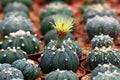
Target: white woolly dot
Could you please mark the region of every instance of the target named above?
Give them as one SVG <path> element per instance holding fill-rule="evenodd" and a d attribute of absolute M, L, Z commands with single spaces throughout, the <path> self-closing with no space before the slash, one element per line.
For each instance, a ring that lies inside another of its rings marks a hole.
<path fill-rule="evenodd" d="M 3 37 L 6 38 L 8 38 L 8 36 Z"/>
<path fill-rule="evenodd" d="M 39 47 L 35 46 L 35 50 L 36 49 Z"/>
<path fill-rule="evenodd" d="M 53 56 L 55 53 L 56 52 L 52 52 Z"/>
<path fill-rule="evenodd" d="M 32 39 L 35 43 L 36 39 L 35 38 Z"/>
<path fill-rule="evenodd" d="M 17 47 L 17 49 L 20 49 L 20 47 Z"/>
<path fill-rule="evenodd" d="M 1 49 L 1 51 L 4 51 L 4 49 Z"/>
<path fill-rule="evenodd" d="M 67 57 L 65 60 L 66 61 L 68 61 Z"/>
<path fill-rule="evenodd" d="M 25 46 L 23 43 L 20 45 L 24 47 Z"/>
<path fill-rule="evenodd" d="M 8 55 L 5 54 L 2 56 L 6 57 Z"/>

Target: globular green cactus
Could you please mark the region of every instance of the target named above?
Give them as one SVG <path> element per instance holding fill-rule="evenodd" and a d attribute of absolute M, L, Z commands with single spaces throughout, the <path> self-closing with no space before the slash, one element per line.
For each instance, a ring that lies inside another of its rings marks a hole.
<path fill-rule="evenodd" d="M 66 19 L 70 19 L 68 18 L 73 19 L 72 17 L 65 15 L 52 15 L 54 16 L 49 16 L 47 17 L 43 20 L 42 21 L 40 25 L 40 31 L 42 34 L 43 35 L 44 35 L 49 31 L 55 28 L 52 26 L 55 24 L 54 19 L 54 17 L 66 17 Z M 76 23 L 72 24 L 74 30 L 75 28 L 75 24 Z"/>
<path fill-rule="evenodd" d="M 71 72 L 73 71 L 61 70 L 57 69 L 56 71 L 51 72 L 46 76 L 45 80 L 79 80 L 75 73 Z"/>
<path fill-rule="evenodd" d="M 84 8 L 83 13 L 83 19 L 85 23 L 89 20 L 87 19 L 90 19 L 96 16 L 97 15 L 102 16 L 100 17 L 105 16 L 117 17 L 116 16 L 116 14 L 114 9 L 112 9 L 105 5 L 100 4 L 96 4 L 98 5 L 87 6 Z"/>
<path fill-rule="evenodd" d="M 33 35 L 28 31 L 26 32 L 22 30 L 18 30 L 20 31 L 14 32 L 9 34 L 9 36 L 5 36 L 5 38 L 3 42 L 2 43 L 1 49 L 2 47 L 2 49 L 6 49 L 8 47 L 17 47 L 15 48 L 19 47 L 24 51 L 28 53 L 26 54 L 31 54 L 39 51 L 40 49 L 40 42 L 38 38 L 34 35 Z"/>
<path fill-rule="evenodd" d="M 5 14 L 12 11 L 21 11 L 27 14 L 28 16 L 29 14 L 29 10 L 27 6 L 21 3 L 15 2 L 9 4 L 4 8 L 4 12 Z"/>
<path fill-rule="evenodd" d="M 31 21 L 29 21 L 31 20 L 24 17 L 21 15 L 17 16 L 17 12 L 14 16 L 14 14 L 8 17 L 5 17 L 5 20 L 4 18 L 0 24 L 0 32 L 3 36 L 8 35 L 12 32 L 15 32 L 21 29 L 21 30 L 28 31 L 32 32 L 33 28 L 33 25 Z"/>
<path fill-rule="evenodd" d="M 17 2 L 22 3 L 28 7 L 29 9 L 31 7 L 33 3 L 32 0 L 2 0 L 2 7 L 4 8 L 5 7 L 10 3 Z"/>
<path fill-rule="evenodd" d="M 45 39 L 45 43 L 46 45 L 52 40 L 57 40 L 57 33 L 55 29 L 54 29 L 52 30 L 51 30 L 45 34 L 44 41 Z M 65 38 L 66 39 L 70 38 L 71 40 L 75 40 L 75 38 L 72 33 L 68 33 Z M 53 35 L 54 35 L 54 36 L 53 37 Z"/>
<path fill-rule="evenodd" d="M 42 12 L 40 14 L 40 19 L 41 21 L 46 17 L 53 15 L 59 14 L 63 15 L 67 15 L 73 17 L 74 15 L 72 9 L 64 3 L 62 2 L 53 2 L 49 4 L 42 10 Z"/>
<path fill-rule="evenodd" d="M 105 35 L 101 34 L 101 35 L 94 36 L 94 37 L 91 41 L 92 46 L 93 50 L 95 47 L 102 48 L 104 45 L 106 47 L 113 46 L 113 37 L 112 39 L 109 35 Z"/>
<path fill-rule="evenodd" d="M 8 47 L 8 49 L 1 49 L 0 56 L 0 63 L 7 63 L 11 64 L 12 63 L 16 60 L 24 58 L 28 59 L 26 58 L 28 58 L 26 54 L 27 53 L 22 50 L 18 48 L 20 47 L 17 48 L 17 50 L 14 46 L 13 48 Z"/>
<path fill-rule="evenodd" d="M 100 48 L 97 47 L 90 52 L 87 58 L 87 62 L 91 69 L 95 69 L 93 68 L 97 67 L 98 64 L 110 63 L 119 67 L 120 67 L 120 52 L 114 48 L 110 47 L 110 46 L 107 48 L 103 46 L 104 47 Z"/>
<path fill-rule="evenodd" d="M 118 21 L 119 20 L 114 19 L 116 18 L 104 16 L 103 17 L 97 16 L 93 18 L 88 20 L 87 24 L 86 25 L 86 30 L 90 39 L 91 39 L 96 35 L 105 34 L 103 35 L 108 35 L 113 38 L 116 39 L 120 31 L 120 25 Z"/>
<path fill-rule="evenodd" d="M 0 64 L 0 72 L 4 69 L 12 67 L 11 66 L 11 65 L 7 63 L 2 63 L 4 64 Z"/>
<path fill-rule="evenodd" d="M 24 75 L 24 79 L 27 80 L 34 80 L 38 78 L 40 74 L 40 72 L 37 65 L 34 63 L 34 61 L 27 59 L 29 60 L 23 59 L 18 59 L 20 60 L 16 60 L 16 61 L 12 63 L 12 66 L 22 71 L 23 75 Z"/>
<path fill-rule="evenodd" d="M 0 73 L 0 80 L 10 80 L 14 78 L 17 78 L 24 79 L 24 77 L 21 71 L 15 68 L 11 67 L 12 68 L 7 68 L 2 70 Z"/>

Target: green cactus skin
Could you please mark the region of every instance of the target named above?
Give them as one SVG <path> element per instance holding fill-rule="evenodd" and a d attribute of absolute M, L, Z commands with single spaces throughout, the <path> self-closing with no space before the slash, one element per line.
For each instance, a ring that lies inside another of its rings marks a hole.
<path fill-rule="evenodd" d="M 5 36 L 5 38 L 3 42 L 1 47 L 2 49 L 6 49 L 8 47 L 17 47 L 15 48 L 19 47 L 24 51 L 28 53 L 26 54 L 31 54 L 37 52 L 41 51 L 40 50 L 40 43 L 39 39 L 35 36 L 31 34 L 29 33 L 31 32 L 25 32 L 21 30 L 19 30 L 19 31 L 11 33 L 10 34 L 9 36 Z"/>
<path fill-rule="evenodd" d="M 71 71 L 76 72 L 78 68 L 79 64 L 79 62 L 78 55 L 74 51 L 69 49 L 69 48 L 62 46 L 61 48 L 57 48 L 57 42 L 55 41 L 51 41 L 46 47 L 43 54 L 41 56 L 40 64 L 42 72 L 45 74 L 46 74 L 57 69 L 64 70 L 73 70 Z"/>
<path fill-rule="evenodd" d="M 9 47 L 7 47 L 9 48 L 4 50 L 4 49 L 1 50 L 0 55 L 0 63 L 9 63 L 10 64 L 16 60 L 24 58 L 28 59 L 26 58 L 28 58 L 26 54 L 26 52 L 22 51 L 24 50 L 18 49 L 13 48 L 13 49 Z"/>
<path fill-rule="evenodd" d="M 92 50 L 89 54 L 87 58 L 87 62 L 91 69 L 95 69 L 93 68 L 97 67 L 98 64 L 110 63 L 116 66 L 120 67 L 120 52 L 119 51 L 115 49 L 110 47 L 106 48 L 105 47 L 99 48 L 96 47 L 96 48 Z"/>
<path fill-rule="evenodd" d="M 20 16 L 24 17 L 28 19 L 29 17 L 30 16 L 25 13 L 21 11 L 10 11 L 12 12 L 8 12 L 4 14 L 3 19 L 11 17 L 13 14 L 15 18 L 16 17 L 19 17 Z"/>
<path fill-rule="evenodd" d="M 4 69 L 12 67 L 11 66 L 11 65 L 7 63 L 2 63 L 4 64 L 0 64 L 0 72 Z"/>
<path fill-rule="evenodd" d="M 9 3 L 18 2 L 23 3 L 25 5 L 29 8 L 31 7 L 33 3 L 32 0 L 2 0 L 2 6 L 3 8 L 7 6 Z"/>
<path fill-rule="evenodd" d="M 1 71 L 0 74 L 0 80 L 10 80 L 14 78 L 17 78 L 24 79 L 24 77 L 21 71 L 15 68 L 10 67 L 12 68 L 7 68 Z"/>
<path fill-rule="evenodd" d="M 120 69 L 117 67 L 109 63 L 110 64 L 102 64 L 104 65 L 98 64 L 98 66 L 92 71 L 91 76 L 92 79 L 100 73 L 104 73 L 108 71 L 112 73 L 112 72 L 116 71 L 120 73 Z"/>
<path fill-rule="evenodd" d="M 4 9 L 4 12 L 5 14 L 12 11 L 21 11 L 27 14 L 28 16 L 29 14 L 29 10 L 27 6 L 21 3 L 15 2 L 13 3 L 11 3 L 7 5 Z"/>
<path fill-rule="evenodd" d="M 86 30 L 90 39 L 91 39 L 96 35 L 105 34 L 103 35 L 108 35 L 113 38 L 116 39 L 119 33 L 120 29 L 120 24 L 119 23 L 115 18 L 111 17 L 104 16 L 104 17 L 97 16 L 93 18 L 88 20 L 87 24 L 86 25 Z"/>
<path fill-rule="evenodd" d="M 58 68 L 56 71 L 51 72 L 47 75 L 45 80 L 79 80 L 75 73 L 71 72 L 73 71 L 61 70 L 61 72 Z"/>
<path fill-rule="evenodd" d="M 53 15 L 59 14 L 66 15 L 73 17 L 74 15 L 72 9 L 65 4 L 66 3 L 60 2 L 53 2 L 49 4 L 42 10 L 42 12 L 40 14 L 40 19 L 41 21 L 46 17 Z"/>
<path fill-rule="evenodd" d="M 47 17 L 43 20 L 42 21 L 40 25 L 40 31 L 42 35 L 44 35 L 51 30 L 55 29 L 54 28 L 53 26 L 54 22 L 53 17 L 58 16 L 64 16 L 69 18 L 73 18 L 72 17 L 65 15 L 52 15 L 54 16 L 49 16 Z M 75 28 L 75 22 L 73 25 L 73 31 Z"/>
<path fill-rule="evenodd" d="M 103 16 L 110 16 L 115 18 L 116 17 L 116 13 L 115 10 L 108 7 L 104 5 L 98 4 L 96 5 L 90 6 L 86 6 L 83 11 L 83 19 L 85 23 L 89 20 L 87 19 L 90 19 L 96 16 L 97 15 L 102 17 Z"/>
<path fill-rule="evenodd" d="M 102 48 L 104 45 L 106 47 L 113 46 L 113 37 L 112 39 L 109 35 L 105 35 L 101 34 L 102 35 L 94 36 L 94 37 L 91 41 L 92 46 L 93 50 L 95 47 Z"/>
<path fill-rule="evenodd" d="M 69 3 L 73 1 L 71 0 L 44 0 L 47 2 L 56 2 L 54 1 L 63 2 L 68 2 Z"/>
<path fill-rule="evenodd" d="M 33 26 L 32 22 L 28 19 L 20 15 L 21 16 L 15 16 L 14 14 L 10 16 L 5 18 L 5 20 L 4 18 L 0 24 L 0 30 L 1 28 L 0 32 L 3 36 L 8 35 L 12 32 L 15 32 L 21 29 L 21 30 L 28 31 L 32 32 L 33 28 Z"/>
<path fill-rule="evenodd" d="M 25 79 L 16 78 L 14 78 L 12 79 L 10 80 L 23 80 Z"/>
<path fill-rule="evenodd" d="M 94 4 L 98 3 L 102 3 L 100 4 L 104 3 L 105 0 L 84 0 L 84 4 L 86 5 L 87 4 L 91 4 L 96 3 Z"/>
<path fill-rule="evenodd" d="M 23 59 L 19 59 L 21 60 L 16 60 L 16 61 L 12 63 L 12 66 L 22 71 L 23 75 L 24 75 L 24 79 L 27 80 L 34 80 L 39 77 L 40 73 L 40 72 L 37 65 L 31 60 L 27 59 L 29 60 Z"/>
<path fill-rule="evenodd" d="M 55 29 L 51 30 L 45 34 L 44 40 L 45 38 L 45 42 L 46 46 L 51 40 L 57 40 L 57 33 Z M 66 39 L 70 38 L 71 40 L 75 40 L 75 37 L 72 35 L 74 34 L 68 33 L 65 38 Z M 54 36 L 53 37 L 53 35 L 54 35 Z"/>

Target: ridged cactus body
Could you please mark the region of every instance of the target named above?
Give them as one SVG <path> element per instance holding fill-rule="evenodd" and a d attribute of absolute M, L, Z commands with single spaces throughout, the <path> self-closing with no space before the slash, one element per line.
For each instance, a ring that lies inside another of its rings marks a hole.
<path fill-rule="evenodd" d="M 87 62 L 91 69 L 95 69 L 93 68 L 97 67 L 98 64 L 110 63 L 119 67 L 120 67 L 120 52 L 119 51 L 115 49 L 110 47 L 106 48 L 107 47 L 97 48 L 97 47 L 91 51 L 88 56 L 87 61 Z"/>
<path fill-rule="evenodd" d="M 7 68 L 1 71 L 0 74 L 0 80 L 10 80 L 14 78 L 17 78 L 24 79 L 24 77 L 21 71 L 15 68 L 10 67 L 12 68 Z"/>
<path fill-rule="evenodd" d="M 0 64 L 0 72 L 4 69 L 12 67 L 11 66 L 11 65 L 7 63 L 2 63 L 4 64 Z"/>
<path fill-rule="evenodd" d="M 93 18 L 88 20 L 87 24 L 86 25 L 86 30 L 88 34 L 89 38 L 91 38 L 91 39 L 96 35 L 105 34 L 103 35 L 108 35 L 113 38 L 116 39 L 120 31 L 120 25 L 118 21 L 119 20 L 114 19 L 116 18 L 110 17 L 105 16 L 103 17 L 97 16 Z"/>
<path fill-rule="evenodd" d="M 3 42 L 2 43 L 2 49 L 6 49 L 8 47 L 17 47 L 15 48 L 19 47 L 24 51 L 28 53 L 26 54 L 31 54 L 39 51 L 40 49 L 40 42 L 38 38 L 30 33 L 31 32 L 27 32 L 20 30 L 19 31 L 11 33 L 10 34 L 9 36 L 5 36 L 5 38 Z"/>
<path fill-rule="evenodd" d="M 68 80 L 66 79 L 73 80 L 79 80 L 75 73 L 71 72 L 73 71 L 61 70 L 61 72 L 58 68 L 57 70 L 49 73 L 45 79 L 46 80 Z"/>
<path fill-rule="evenodd" d="M 34 80 L 38 78 L 40 74 L 40 72 L 37 65 L 34 63 L 34 61 L 27 59 L 29 60 L 23 59 L 19 59 L 21 60 L 16 60 L 16 61 L 12 63 L 12 66 L 20 70 L 20 72 L 21 70 L 24 76 L 24 79 L 27 80 Z"/>

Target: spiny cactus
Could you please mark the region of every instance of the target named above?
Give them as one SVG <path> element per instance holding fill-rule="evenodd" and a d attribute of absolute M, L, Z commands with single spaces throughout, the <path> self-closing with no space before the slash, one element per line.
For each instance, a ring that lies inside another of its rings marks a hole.
<path fill-rule="evenodd" d="M 65 17 L 67 19 L 65 20 L 70 19 L 74 21 L 72 17 L 65 15 L 52 15 L 54 16 L 49 16 L 47 17 L 43 20 L 42 21 L 40 25 L 40 31 L 42 34 L 43 35 L 44 35 L 49 31 L 55 28 L 52 26 L 56 23 L 54 22 L 54 20 L 55 22 L 54 17 Z M 73 26 L 72 29 L 75 29 L 75 23 L 71 25 Z M 59 21 L 60 21 L 60 20 L 59 19 Z"/>
<path fill-rule="evenodd" d="M 27 6 L 21 3 L 15 2 L 9 4 L 4 8 L 4 12 L 5 14 L 12 11 L 21 11 L 27 14 L 28 16 L 29 14 L 29 10 Z"/>
<path fill-rule="evenodd" d="M 24 79 L 27 80 L 34 80 L 38 78 L 40 74 L 40 72 L 37 65 L 34 63 L 34 61 L 27 59 L 29 60 L 24 59 L 20 59 L 15 61 L 12 63 L 12 66 L 22 71 L 23 75 L 24 75 Z"/>
<path fill-rule="evenodd" d="M 46 80 L 69 80 L 67 79 L 72 80 L 79 80 L 75 73 L 71 72 L 73 71 L 61 70 L 57 69 L 57 70 L 49 73 L 45 79 Z"/>
<path fill-rule="evenodd" d="M 110 47 L 110 46 L 107 48 L 103 46 L 102 48 L 94 47 L 96 48 L 92 50 L 89 54 L 87 60 L 87 62 L 91 69 L 95 69 L 93 68 L 97 67 L 98 64 L 110 63 L 119 67 L 120 67 L 120 52 L 114 48 Z"/>
<path fill-rule="evenodd" d="M 101 34 L 102 35 L 93 36 L 95 37 L 91 40 L 92 48 L 94 49 L 96 47 L 100 48 L 104 46 L 106 47 L 113 46 L 113 37 L 112 39 L 109 35 L 105 35 Z"/>
<path fill-rule="evenodd" d="M 5 36 L 5 38 L 3 42 L 2 43 L 2 47 L 0 48 L 5 49 L 8 47 L 16 47 L 17 48 L 18 47 L 22 49 L 24 51 L 28 53 L 26 54 L 31 54 L 39 51 L 40 49 L 40 42 L 37 37 L 31 34 L 30 33 L 29 31 L 27 32 L 20 30 L 16 32 L 14 32 L 9 34 L 9 36 Z"/>
<path fill-rule="evenodd" d="M 72 31 L 73 26 L 72 25 L 74 24 L 74 20 L 70 18 L 64 17 L 56 17 L 58 16 L 54 17 L 54 21 L 55 21 L 53 26 L 56 30 L 58 37 L 59 38 L 55 41 L 51 41 L 46 47 L 44 51 L 43 55 L 41 55 L 41 58 L 40 63 L 42 72 L 46 74 L 47 73 L 48 73 L 57 69 L 64 70 L 73 70 L 71 71 L 76 72 L 78 68 L 79 65 L 79 61 L 78 57 L 77 52 L 69 48 L 64 46 L 63 44 L 64 40 L 64 38 L 67 34 L 68 32 Z"/>
<path fill-rule="evenodd" d="M 33 26 L 32 22 L 28 19 L 24 17 L 21 15 L 17 16 L 17 12 L 14 16 L 14 14 L 8 17 L 5 17 L 5 20 L 4 18 L 0 24 L 0 32 L 3 36 L 8 35 L 12 32 L 15 32 L 21 29 L 21 30 L 28 31 L 32 32 L 33 28 Z"/>
<path fill-rule="evenodd" d="M 88 20 L 89 19 L 90 19 L 96 16 L 97 15 L 102 16 L 100 17 L 105 16 L 117 17 L 116 16 L 116 14 L 114 9 L 112 9 L 105 5 L 99 4 L 96 5 L 88 6 L 84 8 L 83 13 L 83 17 L 85 24 Z"/>
<path fill-rule="evenodd" d="M 53 2 L 49 4 L 42 10 L 42 12 L 40 14 L 40 19 L 41 21 L 46 17 L 53 15 L 59 14 L 63 15 L 67 15 L 73 17 L 74 15 L 71 8 L 68 6 L 63 2 Z"/>
<path fill-rule="evenodd" d="M 13 48 L 8 47 L 8 49 L 1 49 L 0 54 L 0 63 L 10 63 L 10 64 L 16 60 L 19 59 L 26 58 L 27 59 L 28 58 L 26 54 L 27 53 L 22 50 L 18 48 L 20 47 L 17 48 L 17 50 L 14 46 Z"/>
<path fill-rule="evenodd" d="M 116 18 L 104 16 L 103 17 L 97 16 L 93 18 L 88 20 L 87 24 L 86 25 L 86 30 L 90 39 L 91 39 L 96 35 L 105 34 L 103 35 L 108 35 L 113 38 L 116 39 L 120 31 L 120 25 L 118 21 L 119 20 L 114 19 Z"/>
<path fill-rule="evenodd" d="M 10 67 L 12 68 L 7 68 L 2 70 L 0 73 L 0 80 L 10 80 L 14 78 L 17 78 L 24 79 L 24 77 L 21 71 L 15 68 Z"/>

